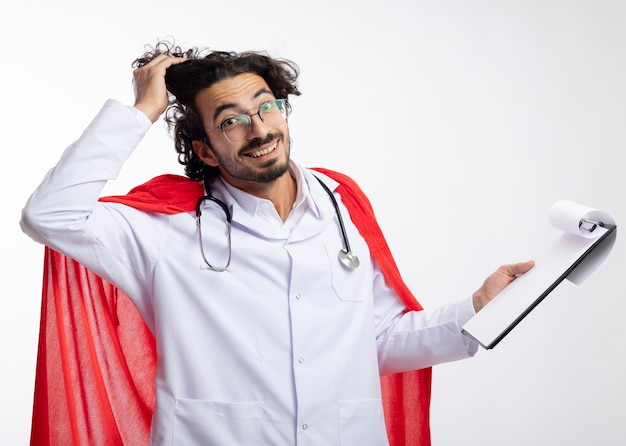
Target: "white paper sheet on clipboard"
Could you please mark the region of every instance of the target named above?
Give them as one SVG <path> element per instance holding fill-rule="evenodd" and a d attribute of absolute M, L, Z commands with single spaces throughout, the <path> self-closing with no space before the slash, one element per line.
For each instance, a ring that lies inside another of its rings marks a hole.
<path fill-rule="evenodd" d="M 534 268 L 514 281 L 462 327 L 462 332 L 477 340 L 484 349 L 491 349 L 498 343 L 551 292 L 565 279 L 579 286 L 601 264 L 611 251 L 616 237 L 616 225 L 612 217 L 605 213 L 570 201 L 562 200 L 552 206 L 549 213 L 549 220 L 552 225 L 563 232 L 561 236 L 547 252 L 536 259 Z"/>

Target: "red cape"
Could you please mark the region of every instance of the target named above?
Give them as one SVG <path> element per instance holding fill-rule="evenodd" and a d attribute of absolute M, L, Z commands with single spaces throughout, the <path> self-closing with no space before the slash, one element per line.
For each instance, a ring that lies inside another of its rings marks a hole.
<path fill-rule="evenodd" d="M 149 444 L 150 423 L 155 400 L 154 380 L 156 367 L 155 341 L 130 299 L 119 290 L 75 261 L 46 247 L 40 329 L 31 438 L 31 445 L 97 446 L 108 445 L 145 446 Z M 386 425 L 391 446 L 430 446 L 429 414 L 432 368 L 383 376 L 381 382 Z M 364 238 L 388 281 L 403 301 L 408 311 L 418 311 L 423 309 L 404 283 L 376 220 L 370 202 L 355 182 L 344 175 L 318 167 L 318 170 L 339 182 L 338 192 L 349 211 L 351 218 Z M 103 197 L 101 201 L 118 202 L 143 210 L 171 214 L 195 210 L 196 201 L 204 192 L 199 184 L 181 176 L 163 175 L 133 189 L 127 196 Z"/>

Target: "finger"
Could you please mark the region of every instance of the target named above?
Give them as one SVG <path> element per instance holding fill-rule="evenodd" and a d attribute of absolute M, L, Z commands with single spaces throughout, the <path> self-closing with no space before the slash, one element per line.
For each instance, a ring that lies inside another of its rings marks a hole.
<path fill-rule="evenodd" d="M 179 64 L 186 61 L 186 58 L 169 56 L 165 54 L 159 54 L 147 64 L 141 67 L 136 68 L 133 72 L 134 78 L 145 76 L 149 76 L 153 74 L 159 76 L 164 76 L 167 69 L 168 68 L 173 65 Z"/>
<path fill-rule="evenodd" d="M 156 65 L 166 63 L 164 64 L 178 63 L 186 61 L 187 59 L 183 57 L 177 57 L 162 53 L 157 55 L 144 66 L 144 67 Z"/>
<path fill-rule="evenodd" d="M 148 64 L 145 66 L 158 67 L 161 69 L 166 69 L 170 66 L 178 64 L 184 62 L 189 59 L 181 57 L 177 57 L 171 56 L 164 54 L 159 54 Z"/>
<path fill-rule="evenodd" d="M 535 263 L 532 259 L 528 261 L 514 264 L 505 265 L 501 267 L 501 271 L 508 275 L 512 277 L 517 277 L 527 272 L 534 267 Z"/>

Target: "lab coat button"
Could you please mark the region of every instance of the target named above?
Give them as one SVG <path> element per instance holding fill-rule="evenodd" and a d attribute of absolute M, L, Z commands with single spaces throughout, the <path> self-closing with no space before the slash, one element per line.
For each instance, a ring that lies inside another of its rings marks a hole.
<path fill-rule="evenodd" d="M 300 357 L 298 360 L 298 361 L 301 365 L 304 361 L 304 358 Z"/>
<path fill-rule="evenodd" d="M 301 426 L 303 430 L 309 429 L 308 428 L 308 424 L 304 424 Z"/>
<path fill-rule="evenodd" d="M 302 296 L 301 293 L 297 293 L 296 292 L 295 297 L 297 300 L 301 299 Z"/>

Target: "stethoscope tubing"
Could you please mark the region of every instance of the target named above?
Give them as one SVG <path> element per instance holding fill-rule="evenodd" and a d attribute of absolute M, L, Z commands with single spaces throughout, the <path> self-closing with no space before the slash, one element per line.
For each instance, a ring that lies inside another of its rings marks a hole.
<path fill-rule="evenodd" d="M 203 263 L 200 268 L 220 272 L 228 271 L 231 262 L 232 252 L 231 227 L 232 221 L 232 214 L 224 202 L 214 196 L 211 192 L 207 181 L 205 181 L 204 187 L 205 191 L 205 195 L 199 198 L 196 204 L 196 221 L 200 247 Z M 205 200 L 209 200 L 219 205 L 223 211 L 226 217 L 227 229 L 228 253 L 228 258 L 225 266 L 221 267 L 213 266 L 207 259 L 204 250 L 202 241 L 201 218 L 202 213 L 201 209 Z M 344 249 L 340 250 L 338 256 L 341 263 L 351 269 L 356 269 L 359 265 L 359 258 L 352 252 L 345 226 L 339 206 L 332 192 L 324 182 L 318 177 L 314 175 L 317 180 L 330 198 L 334 208 L 338 221 L 344 245 Z"/>

